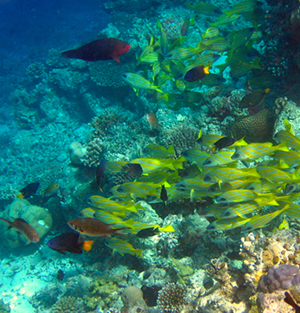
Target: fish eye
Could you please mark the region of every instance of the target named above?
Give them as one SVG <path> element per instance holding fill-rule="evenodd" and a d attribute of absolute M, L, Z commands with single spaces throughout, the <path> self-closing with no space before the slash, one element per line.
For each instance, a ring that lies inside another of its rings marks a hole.
<path fill-rule="evenodd" d="M 217 201 L 223 201 L 221 202 L 226 201 L 226 198 L 222 197 L 217 199 L 219 200 Z"/>
<path fill-rule="evenodd" d="M 122 73 L 124 74 L 121 74 L 122 79 L 123 78 L 127 78 L 127 77 L 126 73 Z"/>
<path fill-rule="evenodd" d="M 232 155 L 231 159 L 236 159 L 240 157 L 240 154 L 238 153 L 236 153 Z"/>
<path fill-rule="evenodd" d="M 212 161 L 211 160 L 207 160 L 202 164 L 204 165 L 208 165 L 212 164 Z"/>

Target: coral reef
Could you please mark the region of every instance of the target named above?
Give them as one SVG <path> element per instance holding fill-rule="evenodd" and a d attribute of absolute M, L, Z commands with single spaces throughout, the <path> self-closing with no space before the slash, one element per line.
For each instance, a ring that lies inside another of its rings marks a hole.
<path fill-rule="evenodd" d="M 78 300 L 78 298 L 71 296 L 65 296 L 58 300 L 51 308 L 51 312 L 56 313 L 82 313 L 83 311 L 83 307 L 81 301 Z"/>
<path fill-rule="evenodd" d="M 105 149 L 102 139 L 96 138 L 92 140 L 85 146 L 86 150 L 84 154 L 81 158 L 80 160 L 85 166 L 94 167 L 98 166 L 103 158 L 103 154 Z"/>
<path fill-rule="evenodd" d="M 124 304 L 124 307 L 122 308 L 122 312 L 128 312 L 132 313 L 137 312 L 143 313 L 141 312 L 148 312 L 148 308 L 143 298 L 143 291 L 135 286 L 130 286 L 126 287 L 122 295 L 122 300 Z"/>
<path fill-rule="evenodd" d="M 231 133 L 233 137 L 237 140 L 243 138 L 249 143 L 254 142 L 262 142 L 271 141 L 273 132 L 275 119 L 273 115 L 270 111 L 266 109 L 262 109 L 257 113 L 253 115 L 245 117 L 235 122 L 231 125 L 229 125 L 228 132 Z"/>
<path fill-rule="evenodd" d="M 162 132 L 160 141 L 164 146 L 168 147 L 172 144 L 174 146 L 175 156 L 179 157 L 183 151 L 194 148 L 197 137 L 199 132 L 196 128 L 185 125 L 179 125 L 181 126 L 177 126 L 170 129 L 165 130 Z"/>
<path fill-rule="evenodd" d="M 126 72 L 131 72 L 134 70 L 134 66 L 129 63 L 124 63 L 118 64 L 114 59 L 113 61 L 99 62 L 93 62 L 89 64 L 89 68 L 91 80 L 95 82 L 98 86 L 105 87 L 119 88 L 127 85 L 120 75 Z"/>
<path fill-rule="evenodd" d="M 158 307 L 162 313 L 180 313 L 183 308 L 186 300 L 187 292 L 187 287 L 177 283 L 167 283 L 159 292 L 157 301 Z"/>
<path fill-rule="evenodd" d="M 26 72 L 29 77 L 33 79 L 37 79 L 45 77 L 46 69 L 45 65 L 41 62 L 35 62 L 31 64 L 30 64 L 27 69 Z"/>
<path fill-rule="evenodd" d="M 0 313 L 9 313 L 10 311 L 9 305 L 5 305 L 1 300 L 0 303 Z"/>

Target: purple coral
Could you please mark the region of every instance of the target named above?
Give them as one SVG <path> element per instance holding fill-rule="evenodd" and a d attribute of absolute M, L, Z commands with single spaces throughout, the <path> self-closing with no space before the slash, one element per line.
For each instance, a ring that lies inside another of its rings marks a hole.
<path fill-rule="evenodd" d="M 269 292 L 270 293 L 274 292 L 275 290 L 282 289 L 284 290 L 289 288 L 292 285 L 296 284 L 300 279 L 296 276 L 300 276 L 298 267 L 294 266 L 295 265 L 284 264 L 277 268 L 276 269 L 273 265 L 269 270 L 269 271 L 267 275 L 262 275 L 259 281 L 258 288 L 258 290 L 265 293 Z"/>

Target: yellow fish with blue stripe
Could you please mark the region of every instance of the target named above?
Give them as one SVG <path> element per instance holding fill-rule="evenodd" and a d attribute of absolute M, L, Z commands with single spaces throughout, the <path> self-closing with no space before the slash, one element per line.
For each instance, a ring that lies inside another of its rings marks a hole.
<path fill-rule="evenodd" d="M 267 155 L 271 155 L 275 153 L 277 151 L 289 151 L 285 143 L 280 144 L 274 147 L 272 143 L 251 143 L 246 146 L 238 147 L 237 146 L 234 154 L 230 157 L 234 160 L 254 160 L 262 157 Z"/>
<path fill-rule="evenodd" d="M 288 150 L 290 151 L 276 151 L 274 157 L 278 160 L 282 160 L 288 164 L 290 166 L 299 165 L 300 163 L 300 152 L 292 150 Z"/>
<path fill-rule="evenodd" d="M 220 151 L 205 160 L 204 164 L 203 162 L 203 167 L 213 167 L 225 165 L 236 162 L 236 161 L 231 158 L 234 153 L 234 151 Z"/>
<path fill-rule="evenodd" d="M 254 229 L 266 227 L 268 224 L 278 216 L 288 209 L 289 205 L 288 204 L 281 209 L 282 210 L 277 210 L 273 212 L 266 214 L 262 215 L 258 215 L 251 217 L 249 221 L 247 223 L 243 228 L 242 230 L 245 231 L 253 230 Z"/>
<path fill-rule="evenodd" d="M 162 90 L 157 86 L 156 86 L 151 82 L 146 79 L 142 76 L 138 74 L 134 73 L 128 73 L 123 73 L 121 76 L 125 81 L 135 89 L 139 89 L 154 90 L 159 92 L 162 93 Z"/>
<path fill-rule="evenodd" d="M 104 197 L 94 195 L 90 197 L 89 201 L 91 205 L 97 208 L 100 208 L 107 211 L 118 212 L 124 212 L 128 211 L 136 213 L 138 212 L 137 208 L 134 202 L 129 203 L 127 204 L 123 204 L 119 202 L 114 201 Z"/>
<path fill-rule="evenodd" d="M 257 166 L 257 171 L 261 177 L 269 181 L 274 182 L 286 182 L 291 183 L 295 181 L 295 177 L 288 173 L 276 168 L 267 166 L 259 166 L 261 165 Z"/>
<path fill-rule="evenodd" d="M 142 254 L 142 249 L 136 249 L 129 243 L 123 240 L 116 238 L 112 238 L 107 241 L 106 245 L 113 250 L 113 254 L 116 251 L 120 253 L 123 257 L 124 254 L 126 254 L 136 255 L 143 259 Z"/>
<path fill-rule="evenodd" d="M 230 190 L 225 192 L 216 199 L 215 200 L 216 203 L 232 203 L 245 202 L 253 200 L 258 197 L 258 193 L 255 192 L 251 190 L 243 189 L 240 189 L 236 190 Z"/>
<path fill-rule="evenodd" d="M 237 216 L 239 217 L 235 217 L 226 219 L 220 219 L 210 224 L 206 229 L 210 231 L 214 231 L 229 230 L 234 229 L 239 227 L 243 227 L 243 226 L 252 219 L 248 218 L 245 218 L 247 219 Z"/>
<path fill-rule="evenodd" d="M 211 168 L 208 172 L 201 174 L 204 175 L 203 180 L 207 182 L 230 182 L 235 180 L 239 180 L 243 178 L 250 177 L 255 177 L 259 178 L 260 177 L 256 170 L 256 168 L 246 169 L 245 170 L 233 168 L 225 167 L 223 168 Z"/>
<path fill-rule="evenodd" d="M 274 137 L 276 141 L 277 141 L 281 143 L 286 143 L 286 145 L 296 150 L 299 150 L 300 148 L 300 139 L 294 135 L 290 132 L 285 130 L 280 130 L 280 131 L 276 133 Z"/>
<path fill-rule="evenodd" d="M 253 201 L 249 201 L 251 202 L 241 203 L 240 203 L 236 205 L 225 210 L 221 216 L 221 218 L 233 218 L 237 216 L 242 217 L 257 210 L 259 210 L 259 207 L 257 203 Z"/>

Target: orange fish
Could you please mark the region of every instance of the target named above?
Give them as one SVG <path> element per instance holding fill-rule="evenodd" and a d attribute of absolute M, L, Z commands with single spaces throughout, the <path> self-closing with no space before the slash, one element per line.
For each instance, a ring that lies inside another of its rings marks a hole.
<path fill-rule="evenodd" d="M 156 127 L 160 127 L 163 126 L 158 123 L 158 120 L 155 114 L 155 113 L 148 113 L 146 116 L 149 123 L 152 127 L 158 126 Z"/>
<path fill-rule="evenodd" d="M 28 240 L 27 244 L 31 243 L 29 242 L 33 242 L 35 243 L 39 242 L 40 238 L 38 234 L 34 228 L 30 225 L 23 219 L 19 218 L 14 219 L 14 222 L 11 222 L 1 217 L 0 218 L 0 219 L 8 224 L 9 224 L 8 229 L 13 228 L 15 228 L 27 238 Z"/>
<path fill-rule="evenodd" d="M 123 228 L 111 229 L 109 225 L 97 219 L 93 218 L 77 218 L 69 221 L 68 224 L 70 227 L 81 234 L 94 237 L 110 235 L 111 234 L 115 234 L 122 235 L 124 234 L 117 232 L 120 230 L 125 229 Z"/>

